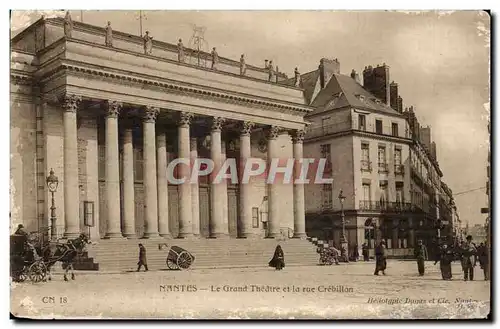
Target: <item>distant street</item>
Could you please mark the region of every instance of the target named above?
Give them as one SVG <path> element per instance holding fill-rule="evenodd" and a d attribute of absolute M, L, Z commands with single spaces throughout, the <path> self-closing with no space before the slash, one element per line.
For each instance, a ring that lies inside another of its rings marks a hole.
<path fill-rule="evenodd" d="M 269 268 L 213 269 L 195 269 L 187 271 L 166 271 L 134 272 L 119 274 L 93 273 L 77 273 L 76 281 L 64 282 L 61 275 L 56 275 L 51 282 L 36 284 L 27 283 L 19 284 L 12 283 L 11 302 L 11 312 L 19 316 L 37 318 L 100 318 L 104 315 L 108 318 L 321 318 L 368 318 L 483 318 L 489 313 L 490 283 L 483 280 L 482 270 L 477 266 L 475 271 L 476 281 L 464 283 L 459 262 L 453 264 L 453 281 L 443 281 L 440 276 L 439 267 L 431 262 L 426 262 L 426 276 L 418 277 L 416 262 L 389 260 L 386 276 L 373 276 L 374 262 L 345 264 L 329 266 L 287 267 L 280 272 Z"/>

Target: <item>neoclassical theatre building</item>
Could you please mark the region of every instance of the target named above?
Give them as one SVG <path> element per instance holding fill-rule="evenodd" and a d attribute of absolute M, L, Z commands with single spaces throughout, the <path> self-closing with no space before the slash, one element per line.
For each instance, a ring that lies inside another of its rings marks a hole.
<path fill-rule="evenodd" d="M 250 237 L 305 236 L 304 186 L 296 184 L 267 184 L 263 177 L 252 177 L 249 184 L 212 184 L 202 176 L 196 184 L 170 184 L 167 180 L 167 165 L 175 158 L 211 158 L 216 165 L 228 158 L 301 158 L 305 115 L 313 110 L 305 102 L 302 89 L 279 82 L 289 79 L 283 74 L 267 69 L 220 57 L 211 63 L 211 54 L 203 54 L 206 65 L 193 64 L 191 50 L 166 43 L 61 18 L 42 18 L 11 39 L 11 215 L 12 231 L 20 222 L 30 231 L 53 233 L 60 237 L 75 237 L 81 232 L 89 232 L 92 239 L 122 237 Z M 52 170 L 58 181 L 57 189 L 53 194 L 47 187 L 46 179 Z M 51 220 L 52 194 L 54 198 L 56 220 Z"/>

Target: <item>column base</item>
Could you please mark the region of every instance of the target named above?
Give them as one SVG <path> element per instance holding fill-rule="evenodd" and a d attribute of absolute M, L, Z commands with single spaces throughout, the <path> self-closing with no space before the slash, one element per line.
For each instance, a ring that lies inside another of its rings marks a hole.
<path fill-rule="evenodd" d="M 137 237 L 135 233 L 123 233 L 123 237 L 127 238 L 128 239 L 137 239 Z"/>
<path fill-rule="evenodd" d="M 193 239 L 194 237 L 195 236 L 191 233 L 179 233 L 178 237 L 176 238 L 181 239 Z"/>
<path fill-rule="evenodd" d="M 66 232 L 65 234 L 64 232 L 63 238 L 68 239 L 74 239 L 79 237 L 81 233 L 77 232 Z"/>
<path fill-rule="evenodd" d="M 259 234 L 251 233 L 242 233 L 242 235 L 237 238 L 244 239 L 253 239 L 253 240 L 261 238 Z"/>
<path fill-rule="evenodd" d="M 145 239 L 158 238 L 160 237 L 158 233 L 156 232 L 146 233 L 146 232 L 144 233 L 142 238 Z"/>
<path fill-rule="evenodd" d="M 104 239 L 122 239 L 125 237 L 121 234 L 123 233 L 114 232 L 110 232 L 105 234 Z"/>
<path fill-rule="evenodd" d="M 282 235 L 278 232 L 274 233 L 268 233 L 270 234 L 266 237 L 268 238 L 272 238 L 273 239 L 278 238 Z"/>
<path fill-rule="evenodd" d="M 159 236 L 165 239 L 172 239 L 172 235 L 169 233 L 160 233 Z"/>
<path fill-rule="evenodd" d="M 308 238 L 306 233 L 294 233 L 293 239 L 302 239 L 304 240 Z"/>
<path fill-rule="evenodd" d="M 210 236 L 210 238 L 219 239 L 229 239 L 230 237 L 228 233 L 212 233 Z"/>

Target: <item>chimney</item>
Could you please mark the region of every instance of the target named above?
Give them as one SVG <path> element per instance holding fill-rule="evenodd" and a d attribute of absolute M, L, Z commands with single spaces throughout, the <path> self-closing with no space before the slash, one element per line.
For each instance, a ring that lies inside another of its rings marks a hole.
<path fill-rule="evenodd" d="M 393 81 L 390 84 L 390 105 L 394 110 L 398 111 L 398 84 Z"/>
<path fill-rule="evenodd" d="M 425 127 L 421 127 L 420 132 L 420 140 L 425 147 L 426 147 L 428 151 L 431 151 L 431 127 L 429 126 Z"/>
<path fill-rule="evenodd" d="M 403 100 L 401 96 L 398 96 L 397 103 L 397 108 L 398 112 L 402 113 L 403 111 Z"/>
<path fill-rule="evenodd" d="M 321 88 L 323 89 L 328 83 L 333 75 L 334 74 L 340 74 L 340 64 L 337 59 L 332 60 L 324 58 L 323 57 L 320 61 L 319 69 L 320 75 L 320 80 Z"/>
<path fill-rule="evenodd" d="M 389 67 L 385 63 L 382 65 L 378 65 L 374 69 L 371 65 L 365 68 L 363 72 L 364 88 L 389 106 L 391 105 L 390 98 L 390 86 Z"/>
<path fill-rule="evenodd" d="M 359 85 L 360 83 L 359 74 L 353 69 L 352 68 L 351 74 L 351 78 L 355 80 Z"/>

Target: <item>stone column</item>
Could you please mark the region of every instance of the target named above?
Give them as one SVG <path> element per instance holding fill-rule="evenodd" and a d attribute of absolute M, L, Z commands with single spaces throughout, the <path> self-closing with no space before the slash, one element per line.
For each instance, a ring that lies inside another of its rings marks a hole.
<path fill-rule="evenodd" d="M 276 182 L 267 183 L 267 177 L 266 180 L 268 191 L 268 238 L 274 238 L 279 237 L 280 233 L 279 204 L 279 190 Z M 277 140 L 280 134 L 281 128 L 276 126 L 272 126 L 268 132 L 268 155 L 267 153 L 268 173 L 272 159 L 277 157 Z"/>
<path fill-rule="evenodd" d="M 160 109 L 150 106 L 146 107 L 143 119 L 143 176 L 144 182 L 145 226 L 144 234 L 143 238 L 153 238 L 158 237 L 158 213 L 157 176 L 155 132 L 155 122 Z"/>
<path fill-rule="evenodd" d="M 118 119 L 118 115 L 122 107 L 121 103 L 113 101 L 108 101 L 106 106 L 105 137 L 105 158 L 106 162 L 105 177 L 105 182 L 107 209 L 107 228 L 105 238 L 122 238 L 120 218 L 120 191 L 119 168 Z"/>
<path fill-rule="evenodd" d="M 252 232 L 253 225 L 252 220 L 251 186 L 250 186 L 251 177 L 247 184 L 241 183 L 239 184 L 240 210 L 240 215 L 242 227 L 241 230 L 241 234 L 243 238 L 257 237 L 257 235 Z M 241 181 L 246 162 L 251 156 L 251 133 L 254 123 L 246 121 L 242 125 L 240 135 L 240 167 L 239 178 Z"/>
<path fill-rule="evenodd" d="M 134 180 L 134 169 L 132 127 L 128 126 L 124 128 L 123 143 L 123 155 L 122 159 L 123 163 L 122 169 L 123 181 L 123 213 L 124 227 L 123 236 L 130 238 L 135 238 L 136 234 L 135 223 L 135 203 Z"/>
<path fill-rule="evenodd" d="M 305 209 L 304 186 L 302 183 L 298 184 L 294 183 L 293 187 L 294 209 L 294 238 L 306 238 L 305 221 Z M 300 177 L 302 169 L 302 166 L 300 161 L 303 157 L 303 148 L 304 130 L 296 130 L 292 135 L 294 163 L 294 181 Z"/>
<path fill-rule="evenodd" d="M 188 238 L 192 237 L 192 211 L 190 177 L 191 165 L 180 164 L 177 166 L 180 178 L 185 177 L 185 182 L 178 185 L 180 207 L 179 212 L 179 238 Z M 190 124 L 192 117 L 192 113 L 182 112 L 180 114 L 180 118 L 178 128 L 178 154 L 179 158 L 184 159 L 190 164 Z"/>
<path fill-rule="evenodd" d="M 79 206 L 78 166 L 77 139 L 77 111 L 82 98 L 74 95 L 65 95 L 63 102 L 64 113 L 63 116 L 64 142 L 63 140 L 64 164 L 64 215 L 65 230 L 64 237 L 69 238 L 75 238 L 80 234 L 79 221 L 80 221 Z"/>
<path fill-rule="evenodd" d="M 199 237 L 201 233 L 200 232 L 200 224 L 199 201 L 199 183 L 198 177 L 193 177 L 194 179 L 191 185 L 191 194 L 192 216 L 192 229 L 194 236 Z M 190 154 L 191 162 L 194 165 L 198 157 L 197 144 L 197 138 L 190 138 Z"/>
<path fill-rule="evenodd" d="M 228 227 L 224 225 L 224 213 L 223 209 L 224 205 L 223 200 L 223 188 L 221 183 L 214 181 L 216 176 L 220 169 L 222 164 L 222 153 L 221 130 L 224 119 L 220 117 L 214 117 L 212 123 L 210 145 L 211 159 L 214 163 L 214 169 L 210 181 L 210 201 L 211 205 L 210 228 L 210 236 L 216 238 L 224 237 L 228 235 Z"/>
<path fill-rule="evenodd" d="M 221 187 L 222 209 L 223 216 L 222 217 L 222 226 L 224 235 L 221 237 L 230 237 L 229 233 L 228 210 L 228 184 L 227 179 L 223 179 L 220 183 Z M 226 160 L 226 143 L 225 141 L 221 141 L 221 166 Z"/>
<path fill-rule="evenodd" d="M 171 236 L 169 228 L 169 220 L 168 197 L 168 188 L 167 167 L 168 163 L 166 143 L 166 136 L 165 132 L 160 132 L 157 136 L 157 171 L 158 189 L 157 187 L 158 195 L 158 218 L 159 234 L 161 237 L 170 238 Z"/>

